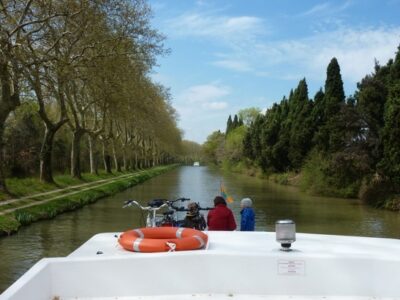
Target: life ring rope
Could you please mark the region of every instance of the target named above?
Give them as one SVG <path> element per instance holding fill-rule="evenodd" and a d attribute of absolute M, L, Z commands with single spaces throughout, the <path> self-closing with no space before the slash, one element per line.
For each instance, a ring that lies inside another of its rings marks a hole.
<path fill-rule="evenodd" d="M 204 232 L 189 228 L 165 227 L 157 227 L 155 228 L 141 228 L 127 231 L 121 234 L 118 240 L 119 243 L 124 249 L 135 252 L 166 252 L 201 249 L 207 245 L 208 237 Z"/>

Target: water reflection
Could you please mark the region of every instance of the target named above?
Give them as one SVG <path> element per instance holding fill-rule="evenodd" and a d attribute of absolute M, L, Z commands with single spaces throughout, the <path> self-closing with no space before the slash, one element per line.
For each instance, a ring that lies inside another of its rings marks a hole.
<path fill-rule="evenodd" d="M 227 174 L 205 167 L 183 167 L 159 176 L 115 196 L 101 200 L 78 211 L 61 215 L 52 220 L 42 221 L 22 229 L 12 237 L 0 238 L 0 292 L 8 286 L 42 257 L 59 256 L 66 256 L 96 233 L 122 231 L 143 225 L 143 216 L 137 208 L 122 209 L 123 202 L 128 199 L 135 199 L 144 204 L 152 198 L 169 198 L 188 197 L 204 206 L 212 206 L 212 199 L 219 194 L 220 182 L 223 181 L 227 191 L 234 197 L 235 202 L 229 205 L 233 209 L 238 225 L 240 221 L 240 198 L 252 197 L 256 214 L 256 230 L 272 231 L 276 220 L 288 218 L 295 220 L 299 232 L 399 238 L 400 214 L 392 212 L 374 209 L 361 205 L 358 201 L 330 198 L 308 196 L 291 187 L 275 185 L 262 180 L 234 174 Z"/>

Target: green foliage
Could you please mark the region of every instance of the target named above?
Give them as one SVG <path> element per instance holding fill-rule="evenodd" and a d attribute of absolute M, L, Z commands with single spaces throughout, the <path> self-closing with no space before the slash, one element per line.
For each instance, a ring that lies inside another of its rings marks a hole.
<path fill-rule="evenodd" d="M 377 208 L 385 206 L 385 202 L 390 199 L 394 192 L 393 186 L 391 182 L 383 178 L 376 174 L 371 178 L 373 179 L 367 178 L 364 179 L 359 192 L 359 198 L 365 203 L 369 205 Z"/>
<path fill-rule="evenodd" d="M 333 116 L 339 112 L 340 106 L 343 102 L 344 104 L 345 97 L 342 78 L 341 79 L 340 67 L 336 58 L 332 58 L 332 59 L 327 68 L 327 75 L 325 83 L 325 115 L 328 120 Z"/>
<path fill-rule="evenodd" d="M 235 113 L 234 119 L 232 123 L 232 130 L 238 127 L 239 126 L 240 126 L 238 117 Z"/>
<path fill-rule="evenodd" d="M 215 131 L 210 135 L 208 136 L 206 141 L 203 145 L 203 153 L 205 158 L 207 162 L 212 164 L 217 165 L 221 163 L 223 159 L 224 146 L 225 142 L 225 135 L 219 131 Z"/>
<path fill-rule="evenodd" d="M 323 100 L 316 104 L 316 111 L 314 112 L 314 116 L 320 116 L 319 122 L 319 126 L 316 130 L 314 140 L 318 149 L 327 153 L 332 153 L 340 150 L 343 145 L 340 142 L 340 137 L 345 133 L 340 128 L 340 123 L 338 116 L 340 112 L 345 104 L 345 96 L 343 86 L 343 82 L 341 76 L 340 69 L 337 59 L 333 58 L 327 68 L 327 77 L 325 83 L 325 91 Z M 317 96 L 320 97 L 321 93 Z"/>
<path fill-rule="evenodd" d="M 32 177 L 30 178 L 8 178 L 6 182 L 11 193 L 17 197 L 20 197 L 32 194 L 44 192 L 52 190 L 56 188 L 57 187 L 51 184 L 40 182 L 39 178 Z"/>
<path fill-rule="evenodd" d="M 390 89 L 389 96 L 385 110 L 385 125 L 383 129 L 383 157 L 380 166 L 383 170 L 385 175 L 389 177 L 396 185 L 400 186 L 400 77 L 394 85 Z"/>
<path fill-rule="evenodd" d="M 0 217 L 0 236 L 3 235 L 9 235 L 17 231 L 21 225 L 15 218 L 13 215 L 3 215 L 1 216 Z"/>
<path fill-rule="evenodd" d="M 224 147 L 224 158 L 230 161 L 237 162 L 241 160 L 243 156 L 243 140 L 246 134 L 246 128 L 245 126 L 241 126 L 234 129 L 227 135 Z"/>
<path fill-rule="evenodd" d="M 0 200 L 7 192 L 5 176 L 22 178 L 39 175 L 42 180 L 53 184 L 54 174 L 71 172 L 74 177 L 80 178 L 83 172 L 97 173 L 99 167 L 106 165 L 106 169 L 110 172 L 110 161 L 119 172 L 122 166 L 125 171 L 176 162 L 180 157 L 182 133 L 177 124 L 177 114 L 171 103 L 171 96 L 169 89 L 153 81 L 150 76 L 158 56 L 170 52 L 163 47 L 165 37 L 151 25 L 152 14 L 150 5 L 145 0 L 81 1 L 53 1 L 20 1 L 16 4 L 3 5 L 0 11 L 2 47 L 8 51 L 0 51 L 0 57 L 3 75 L 0 79 L 3 92 L 0 98 L 0 167 Z M 27 193 L 18 190 L 14 195 Z M 10 28 L 15 28 L 13 34 L 9 34 Z M 22 23 L 30 26 L 15 26 Z M 18 47 L 14 47 L 16 36 Z M 53 45 L 44 50 L 45 45 Z"/>
<path fill-rule="evenodd" d="M 227 135 L 232 129 L 233 122 L 232 121 L 231 115 L 229 115 L 227 122 L 227 124 L 225 134 Z"/>
<path fill-rule="evenodd" d="M 40 151 L 42 135 L 44 131 L 44 127 L 37 113 L 38 109 L 38 105 L 31 100 L 28 100 L 16 109 L 16 110 L 8 119 L 6 123 L 4 137 L 6 144 L 4 155 L 5 166 L 9 173 L 9 176 L 16 177 L 30 176 L 36 173 L 39 166 L 38 158 L 38 154 Z"/>
<path fill-rule="evenodd" d="M 243 124 L 241 125 L 244 125 L 248 127 L 250 127 L 252 123 L 254 123 L 257 117 L 257 116 L 261 115 L 261 110 L 260 108 L 252 107 L 251 108 L 243 109 L 238 112 L 239 119 L 242 120 Z"/>
<path fill-rule="evenodd" d="M 291 106 L 289 114 L 289 118 L 291 118 L 290 138 L 289 145 L 288 156 L 291 168 L 297 170 L 301 168 L 303 160 L 311 149 L 311 141 L 314 133 L 313 122 L 311 113 L 312 113 L 313 106 L 312 102 L 308 98 L 308 87 L 305 79 L 300 81 L 298 86 L 294 92 L 292 102 L 288 104 Z"/>
<path fill-rule="evenodd" d="M 265 116 L 259 116 L 250 127 L 247 136 L 243 139 L 246 146 L 245 155 L 249 158 L 255 160 L 264 171 L 273 172 L 281 172 L 292 169 L 299 169 L 304 158 L 311 148 L 311 143 L 314 132 L 312 113 L 313 104 L 308 98 L 308 90 L 306 80 L 304 79 L 299 82 L 298 87 L 290 93 L 289 99 L 284 98 L 279 104 L 275 104 L 266 112 Z"/>
<path fill-rule="evenodd" d="M 258 115 L 255 120 L 251 127 L 248 129 L 245 137 L 243 142 L 244 144 L 244 153 L 245 157 L 257 162 L 260 158 L 262 149 L 260 137 L 261 137 L 261 132 L 263 123 L 265 118 L 261 115 Z"/>
<path fill-rule="evenodd" d="M 290 174 L 286 172 L 284 173 L 276 173 L 270 176 L 270 177 L 274 182 L 279 184 L 282 185 L 288 185 L 289 183 Z"/>
<path fill-rule="evenodd" d="M 199 144 L 191 141 L 183 140 L 182 143 L 182 147 L 181 160 L 186 164 L 192 165 L 195 161 L 197 161 L 201 162 L 203 159 L 202 150 L 202 146 Z"/>
<path fill-rule="evenodd" d="M 353 165 L 354 161 L 345 158 L 340 156 L 336 157 L 328 157 L 320 152 L 312 151 L 309 156 L 303 167 L 300 185 L 302 189 L 316 195 L 332 196 L 348 198 L 353 198 L 357 197 L 361 182 L 360 174 L 356 173 L 355 169 Z"/>
<path fill-rule="evenodd" d="M 300 179 L 302 189 L 321 195 L 345 197 L 360 197 L 365 202 L 371 205 L 393 209 L 400 209 L 400 127 L 400 46 L 395 58 L 382 67 L 376 63 L 374 72 L 362 79 L 355 94 L 346 100 L 341 76 L 340 67 L 336 58 L 332 59 L 328 66 L 324 90 L 320 89 L 311 101 L 308 96 L 308 87 L 305 79 L 300 80 L 299 85 L 278 103 L 274 103 L 263 115 L 253 108 L 239 112 L 239 117 L 229 118 L 225 143 L 220 135 L 214 133 L 209 139 L 207 147 L 213 155 L 214 164 L 222 164 L 223 168 L 231 170 L 240 170 L 245 165 L 260 168 L 266 174 L 281 173 L 270 178 L 285 185 Z M 244 120 L 246 131 L 235 132 L 241 119 Z M 375 175 L 383 180 L 377 183 L 372 180 Z M 243 147 L 236 147 L 241 139 Z"/>
<path fill-rule="evenodd" d="M 238 127 L 242 126 L 244 124 L 242 119 L 238 117 L 239 116 L 235 114 L 234 117 L 233 122 L 230 114 L 227 121 L 227 125 L 225 134 L 227 137 L 230 132 Z"/>

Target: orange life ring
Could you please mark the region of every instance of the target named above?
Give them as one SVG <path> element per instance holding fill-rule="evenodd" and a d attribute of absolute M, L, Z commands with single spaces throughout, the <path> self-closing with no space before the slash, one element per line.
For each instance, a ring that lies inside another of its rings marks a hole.
<path fill-rule="evenodd" d="M 121 234 L 118 240 L 119 244 L 126 250 L 137 252 L 166 252 L 171 251 L 194 250 L 203 248 L 207 244 L 208 236 L 202 232 L 191 228 L 165 227 L 156 227 L 154 228 L 144 228 L 129 230 Z"/>

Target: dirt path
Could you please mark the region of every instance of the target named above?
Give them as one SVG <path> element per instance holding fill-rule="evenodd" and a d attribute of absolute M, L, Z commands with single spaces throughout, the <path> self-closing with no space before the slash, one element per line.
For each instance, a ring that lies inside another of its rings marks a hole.
<path fill-rule="evenodd" d="M 34 197 L 45 196 L 50 195 L 56 193 L 64 192 L 72 189 L 79 189 L 76 191 L 64 193 L 61 195 L 47 199 L 45 199 L 24 205 L 19 206 L 14 208 L 1 211 L 0 215 L 3 215 L 11 213 L 18 209 L 26 208 L 34 206 L 52 201 L 57 199 L 76 194 L 81 192 L 90 190 L 112 183 L 120 180 L 121 179 L 133 177 L 146 171 L 141 171 L 135 173 L 127 174 L 112 178 L 108 179 L 104 179 L 88 183 L 77 185 L 72 186 L 65 188 L 38 194 L 31 195 L 20 198 L 12 199 L 5 201 L 0 203 L 0 206 L 24 200 L 35 200 Z"/>

